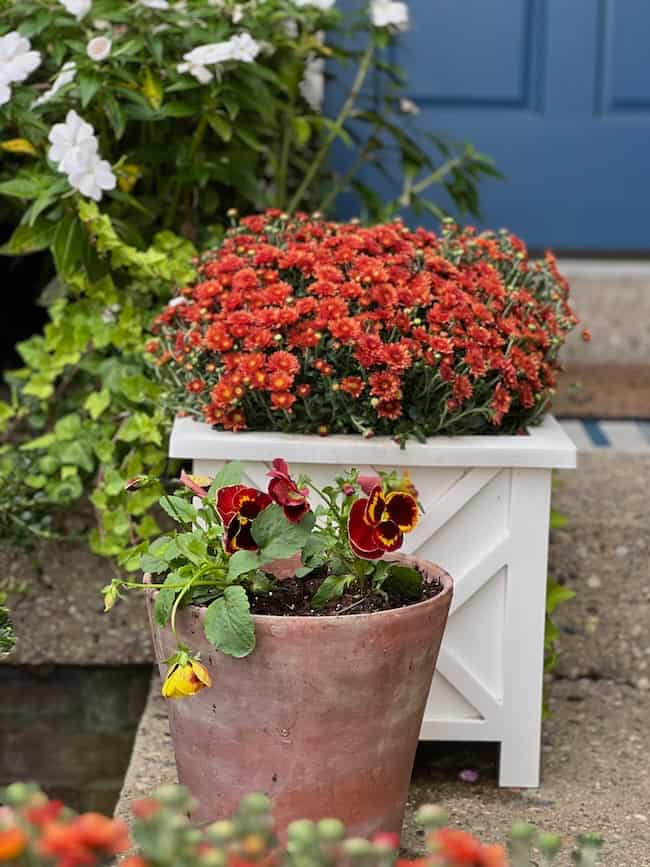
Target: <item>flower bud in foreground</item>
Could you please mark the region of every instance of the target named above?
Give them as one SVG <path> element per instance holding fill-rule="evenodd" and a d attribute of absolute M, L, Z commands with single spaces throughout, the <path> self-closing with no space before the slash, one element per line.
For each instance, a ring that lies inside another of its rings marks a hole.
<path fill-rule="evenodd" d="M 449 819 L 448 815 L 444 809 L 436 805 L 428 804 L 420 807 L 416 814 L 416 823 L 427 830 L 431 830 L 441 828 L 448 824 Z"/>

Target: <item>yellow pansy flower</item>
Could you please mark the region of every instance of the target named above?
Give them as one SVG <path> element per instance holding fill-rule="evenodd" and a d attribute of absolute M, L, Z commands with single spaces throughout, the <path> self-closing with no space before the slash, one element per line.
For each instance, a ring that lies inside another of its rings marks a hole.
<path fill-rule="evenodd" d="M 212 686 L 212 680 L 205 666 L 195 658 L 183 664 L 177 663 L 170 666 L 161 690 L 164 697 L 177 699 L 197 694 L 201 689 Z"/>

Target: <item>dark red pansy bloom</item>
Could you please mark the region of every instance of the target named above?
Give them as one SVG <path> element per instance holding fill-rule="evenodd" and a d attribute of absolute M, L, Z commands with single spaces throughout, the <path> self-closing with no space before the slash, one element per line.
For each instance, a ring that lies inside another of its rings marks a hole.
<path fill-rule="evenodd" d="M 392 552 L 401 548 L 404 533 L 409 532 L 416 527 L 418 519 L 418 507 L 415 498 L 404 491 L 383 492 L 380 486 L 376 484 L 367 498 L 362 498 L 353 503 L 348 520 L 348 530 L 351 547 L 354 553 L 363 559 L 378 559 L 386 552 Z"/>
<path fill-rule="evenodd" d="M 268 492 L 273 501 L 282 507 L 286 518 L 293 523 L 298 523 L 310 509 L 308 498 L 309 492 L 307 488 L 299 488 L 290 476 L 287 462 L 280 458 L 272 460 L 272 469 L 267 474 L 271 479 L 268 488 Z"/>
<path fill-rule="evenodd" d="M 218 492 L 216 504 L 217 509 L 225 528 L 224 546 L 227 552 L 232 553 L 238 550 L 257 550 L 258 546 L 252 535 L 251 528 L 251 523 L 272 501 L 270 496 L 265 493 L 244 485 L 232 485 L 221 488 Z"/>

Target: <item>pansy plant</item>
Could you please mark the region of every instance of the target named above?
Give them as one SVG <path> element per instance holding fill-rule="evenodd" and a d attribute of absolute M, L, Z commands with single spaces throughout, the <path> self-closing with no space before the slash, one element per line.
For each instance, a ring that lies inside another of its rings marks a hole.
<path fill-rule="evenodd" d="M 391 608 L 423 599 L 423 578 L 417 569 L 383 556 L 397 551 L 418 520 L 417 493 L 407 477 L 394 474 L 365 477 L 352 470 L 320 490 L 305 476 L 294 480 L 286 461 L 277 457 L 271 464 L 266 492 L 244 483 L 241 463 L 228 463 L 212 481 L 182 472 L 177 490 L 160 498 L 160 506 L 175 523 L 175 530 L 133 548 L 130 559 L 146 576 L 142 582 L 117 578 L 104 588 L 105 608 L 109 611 L 125 589 L 138 588 L 156 591 L 152 616 L 159 627 L 170 626 L 178 645 L 167 661 L 168 669 L 162 692 L 167 698 L 182 698 L 211 685 L 210 675 L 192 650 L 183 644 L 177 631 L 177 612 L 189 604 L 206 607 L 204 626 L 206 638 L 217 650 L 234 657 L 245 657 L 255 649 L 255 631 L 251 608 L 251 597 L 271 596 L 287 576 L 310 587 L 309 614 L 345 614 L 369 601 Z M 156 484 L 156 480 L 143 475 L 128 482 L 130 491 Z M 313 509 L 308 495 L 320 503 Z M 345 595 L 345 606 L 338 602 Z"/>

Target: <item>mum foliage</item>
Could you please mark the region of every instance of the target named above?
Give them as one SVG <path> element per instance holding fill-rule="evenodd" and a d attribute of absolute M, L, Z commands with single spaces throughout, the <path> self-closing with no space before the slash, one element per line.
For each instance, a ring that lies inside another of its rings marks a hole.
<path fill-rule="evenodd" d="M 335 818 L 295 821 L 288 826 L 286 845 L 280 846 L 274 832 L 271 801 L 261 793 L 244 797 L 235 815 L 205 826 L 195 827 L 187 817 L 193 803 L 185 787 L 161 786 L 152 797 L 133 802 L 134 818 L 130 835 L 125 823 L 93 813 L 77 815 L 58 801 L 49 799 L 35 786 L 15 782 L 1 794 L 8 807 L 0 818 L 0 863 L 29 864 L 35 867 L 99 867 L 110 864 L 115 856 L 133 847 L 133 851 L 119 862 L 125 867 L 314 867 L 509 867 L 528 867 L 532 862 L 548 867 L 555 863 L 563 842 L 555 834 L 539 833 L 532 826 L 519 824 L 514 827 L 508 841 L 509 858 L 501 845 L 484 845 L 472 834 L 446 826 L 449 820 L 442 808 L 424 805 L 417 812 L 416 821 L 425 834 L 426 854 L 415 860 L 399 858 L 399 835 L 379 832 L 369 840 L 347 837 L 344 824 Z M 572 859 L 576 867 L 594 867 L 603 842 L 597 835 L 580 835 Z M 531 861 L 533 845 L 541 854 L 541 862 Z"/>
<path fill-rule="evenodd" d="M 399 221 L 367 228 L 271 211 L 263 216 L 245 217 L 231 229 L 221 247 L 201 258 L 198 281 L 181 292 L 154 322 L 159 339 L 148 346 L 167 391 L 168 403 L 217 427 L 232 430 L 273 429 L 287 432 L 389 434 L 402 440 L 441 434 L 516 432 L 541 420 L 551 398 L 560 366 L 557 353 L 577 320 L 568 304 L 568 288 L 550 253 L 540 262 L 530 262 L 523 242 L 506 232 L 477 234 L 445 222 L 441 237 L 421 229 L 412 232 Z"/>

